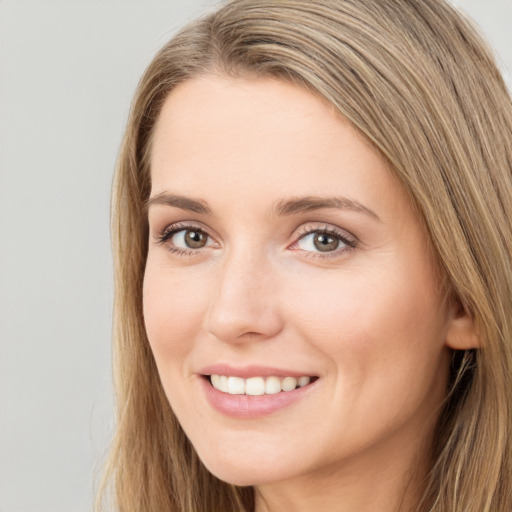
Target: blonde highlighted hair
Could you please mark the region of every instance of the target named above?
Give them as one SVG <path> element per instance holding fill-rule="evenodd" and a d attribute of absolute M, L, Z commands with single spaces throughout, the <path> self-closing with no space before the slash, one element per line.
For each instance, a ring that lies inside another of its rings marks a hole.
<path fill-rule="evenodd" d="M 153 131 L 164 100 L 176 85 L 198 75 L 270 76 L 293 82 L 323 95 L 380 151 L 412 200 L 427 229 L 433 249 L 455 297 L 474 320 L 482 345 L 477 351 L 454 352 L 450 387 L 437 427 L 430 474 L 418 512 L 509 512 L 512 504 L 512 102 L 491 53 L 470 22 L 443 0 L 234 0 L 186 27 L 158 52 L 142 78 L 134 100 L 115 175 L 112 218 L 116 285 L 114 332 L 114 358 L 117 399 L 117 428 L 105 480 L 100 496 L 112 488 L 115 507 L 121 512 L 249 512 L 255 508 L 252 488 L 237 488 L 216 479 L 204 468 L 176 420 L 164 394 L 146 336 L 142 311 L 142 288 L 148 233 L 145 205 L 150 189 L 150 156 Z"/>

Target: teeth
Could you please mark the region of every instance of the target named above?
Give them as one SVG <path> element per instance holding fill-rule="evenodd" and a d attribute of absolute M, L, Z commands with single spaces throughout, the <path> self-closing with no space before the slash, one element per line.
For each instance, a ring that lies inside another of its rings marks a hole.
<path fill-rule="evenodd" d="M 211 385 L 216 389 L 222 392 L 234 395 L 239 395 L 244 394 L 254 396 L 269 394 L 276 394 L 280 392 L 284 392 L 308 385 L 311 381 L 311 377 L 307 376 L 302 376 L 298 378 L 292 377 L 287 377 L 281 378 L 273 376 L 267 377 L 253 377 L 246 379 L 238 377 L 219 375 L 210 375 Z"/>
<path fill-rule="evenodd" d="M 211 382 L 214 387 L 219 390 L 223 392 L 228 392 L 228 377 L 224 376 L 216 375 L 211 375 Z"/>
<path fill-rule="evenodd" d="M 245 379 L 231 376 L 227 378 L 227 393 L 234 395 L 238 395 L 245 394 Z"/>
<path fill-rule="evenodd" d="M 277 377 L 267 377 L 265 383 L 265 394 L 275 394 L 280 392 L 281 390 L 281 382 L 279 378 Z"/>
<path fill-rule="evenodd" d="M 305 386 L 309 384 L 311 380 L 311 378 L 307 376 L 303 376 L 298 379 L 298 386 L 301 387 Z"/>
<path fill-rule="evenodd" d="M 219 376 L 219 387 L 218 389 L 224 392 L 228 392 L 228 377 L 224 376 Z"/>
<path fill-rule="evenodd" d="M 217 375 L 211 375 L 210 378 L 211 383 L 213 386 L 215 388 L 219 390 L 220 390 L 220 380 L 221 376 Z"/>
<path fill-rule="evenodd" d="M 297 379 L 293 377 L 286 377 L 282 380 L 281 385 L 281 387 L 282 391 L 290 391 L 296 388 L 297 386 Z"/>
<path fill-rule="evenodd" d="M 252 378 L 248 378 L 245 383 L 245 393 L 248 395 L 261 395 L 265 394 L 265 379 L 261 377 L 254 377 Z"/>

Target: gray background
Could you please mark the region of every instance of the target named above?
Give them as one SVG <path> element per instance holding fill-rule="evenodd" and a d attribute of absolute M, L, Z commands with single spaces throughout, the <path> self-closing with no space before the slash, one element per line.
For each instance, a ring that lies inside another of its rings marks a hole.
<path fill-rule="evenodd" d="M 0 0 L 0 512 L 84 512 L 91 509 L 93 481 L 106 451 L 113 424 L 110 367 L 110 332 L 112 297 L 112 285 L 108 211 L 112 171 L 135 85 L 152 55 L 178 27 L 215 2 L 211 0 Z M 512 0 L 460 0 L 455 2 L 477 20 L 500 55 L 505 69 L 512 70 Z M 511 73 L 506 72 L 508 83 L 512 85 Z"/>

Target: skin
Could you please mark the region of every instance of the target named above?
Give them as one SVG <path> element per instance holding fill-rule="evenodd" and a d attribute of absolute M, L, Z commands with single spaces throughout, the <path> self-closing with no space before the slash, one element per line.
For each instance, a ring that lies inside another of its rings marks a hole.
<path fill-rule="evenodd" d="M 144 314 L 148 336 L 167 397 L 185 431 L 207 468 L 219 478 L 237 485 L 256 485 L 258 511 L 386 511 L 410 510 L 417 500 L 421 481 L 428 468 L 428 447 L 446 388 L 450 347 L 460 348 L 468 324 L 445 293 L 422 226 L 406 196 L 378 152 L 323 99 L 292 84 L 268 78 L 246 80 L 210 75 L 184 82 L 168 96 L 157 124 L 151 158 L 152 199 L 165 193 L 188 197 L 208 206 L 210 213 L 189 211 L 186 204 L 172 206 L 153 200 L 148 209 L 150 241 L 144 283 Z M 273 366 L 320 377 L 306 394 L 296 402 L 267 416 L 253 419 L 231 418 L 213 409 L 206 400 L 200 369 L 215 363 Z M 344 197 L 369 210 L 329 207 L 277 216 L 275 203 L 306 196 Z M 347 237 L 355 247 L 347 247 L 334 236 L 335 249 L 321 253 L 311 241 L 325 228 Z M 207 243 L 201 248 L 188 248 L 182 235 L 201 229 Z M 176 222 L 182 231 L 162 242 L 161 235 Z"/>

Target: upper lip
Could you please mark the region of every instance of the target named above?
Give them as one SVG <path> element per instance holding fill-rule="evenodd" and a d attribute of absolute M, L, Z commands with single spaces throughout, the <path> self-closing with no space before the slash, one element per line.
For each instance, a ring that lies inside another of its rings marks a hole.
<path fill-rule="evenodd" d="M 218 375 L 231 376 L 243 378 L 276 376 L 277 377 L 287 377 L 289 376 L 297 378 L 304 376 L 315 376 L 315 374 L 305 371 L 299 371 L 281 368 L 257 365 L 239 366 L 234 366 L 224 363 L 216 363 L 203 368 L 198 372 L 202 375 Z"/>

